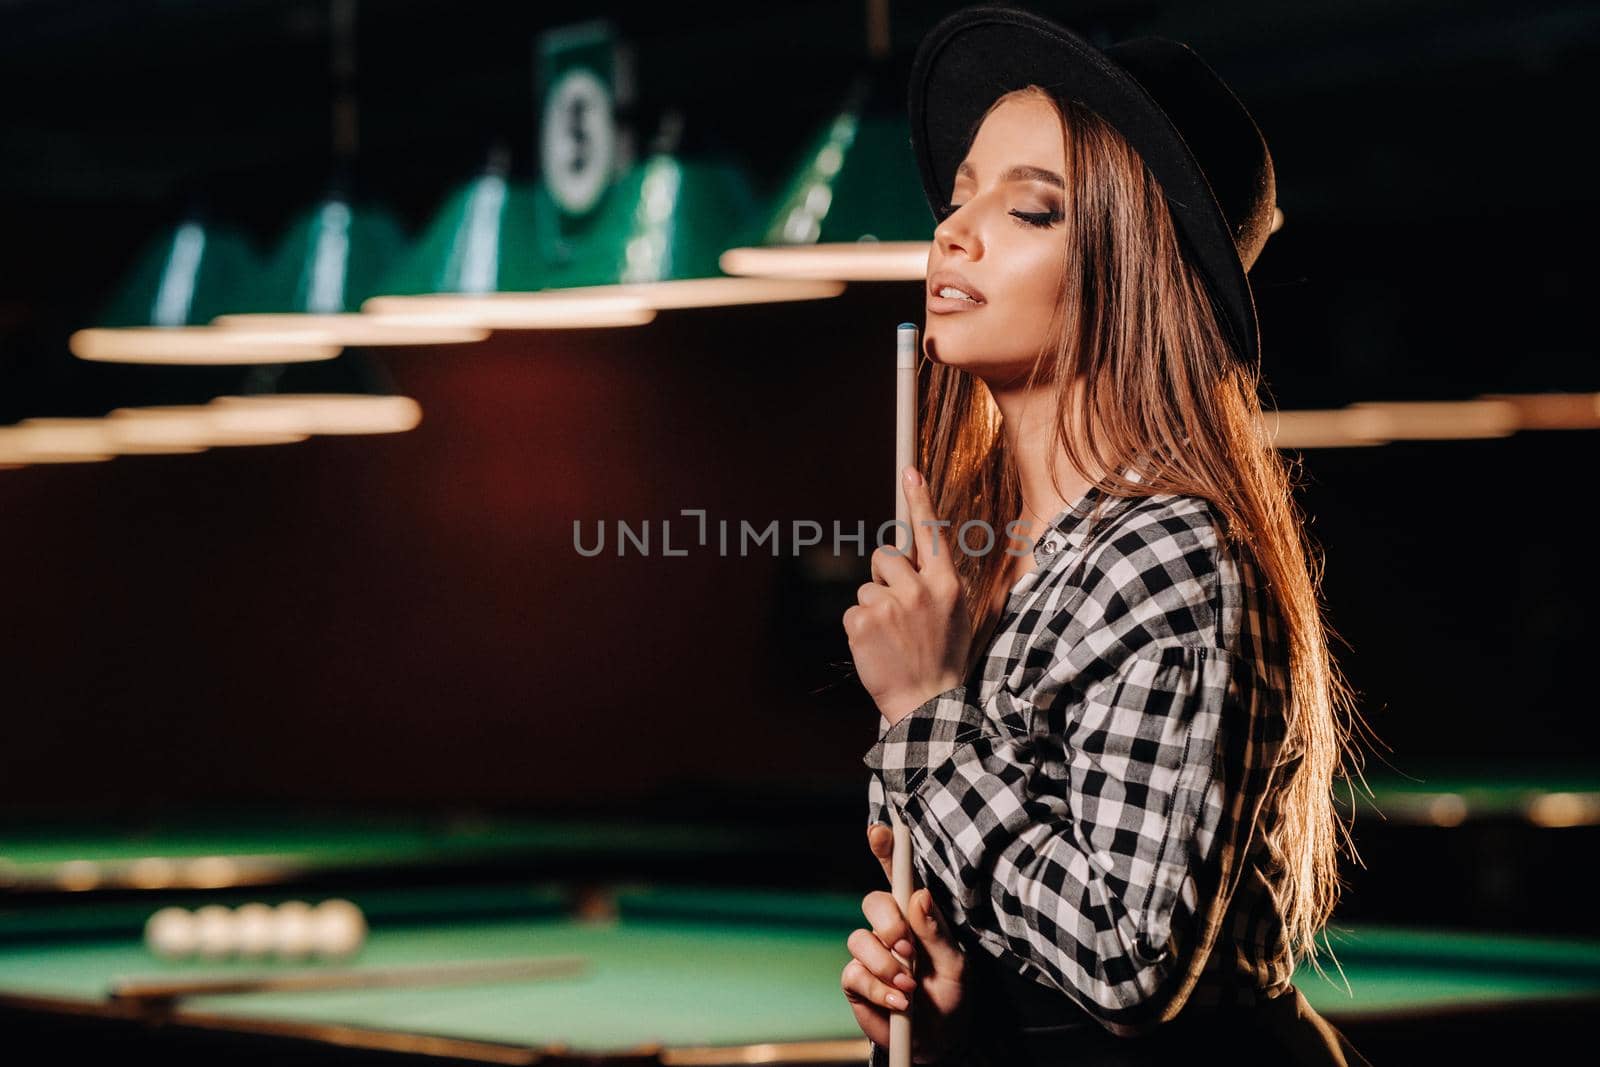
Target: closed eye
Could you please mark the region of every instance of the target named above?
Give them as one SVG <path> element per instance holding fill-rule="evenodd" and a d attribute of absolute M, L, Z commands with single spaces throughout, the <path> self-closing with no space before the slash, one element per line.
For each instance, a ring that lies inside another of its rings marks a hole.
<path fill-rule="evenodd" d="M 1063 216 L 1060 211 L 1053 210 L 1041 212 L 1026 212 L 1018 210 L 1014 210 L 1008 213 L 1019 219 L 1023 224 L 1041 228 L 1047 228 L 1062 220 Z M 937 218 L 941 221 L 945 220 L 964 205 L 951 203 L 938 208 L 935 213 Z"/>
<path fill-rule="evenodd" d="M 1022 220 L 1028 225 L 1043 228 L 1048 228 L 1063 218 L 1062 214 L 1056 211 L 1032 212 L 1013 211 L 1009 213 Z"/>

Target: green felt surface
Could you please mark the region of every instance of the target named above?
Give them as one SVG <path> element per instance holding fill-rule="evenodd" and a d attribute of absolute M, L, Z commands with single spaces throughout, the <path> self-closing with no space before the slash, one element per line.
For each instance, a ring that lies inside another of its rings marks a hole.
<path fill-rule="evenodd" d="M 68 862 L 123 864 L 153 857 L 180 860 L 214 856 L 237 858 L 272 858 L 303 867 L 415 864 L 509 855 L 677 854 L 686 850 L 728 851 L 753 841 L 752 832 L 692 825 L 564 820 L 405 820 L 401 819 L 296 820 L 236 819 L 121 830 L 76 826 L 0 827 L 0 866 L 13 875 L 43 875 Z"/>
<path fill-rule="evenodd" d="M 1478 778 L 1441 774 L 1412 779 L 1388 777 L 1371 779 L 1375 791 L 1393 793 L 1451 793 L 1486 798 L 1514 798 L 1556 792 L 1586 793 L 1600 791 L 1600 777 L 1565 775 L 1559 776 Z"/>
<path fill-rule="evenodd" d="M 357 961 L 363 967 L 574 954 L 588 958 L 590 967 L 582 976 L 464 986 L 213 997 L 186 1001 L 188 1011 L 345 1025 L 528 1045 L 568 1044 L 587 1049 L 620 1049 L 651 1042 L 684 1045 L 860 1037 L 838 989 L 839 973 L 850 956 L 843 943 L 850 927 L 831 929 L 810 923 L 723 922 L 707 919 L 627 919 L 597 921 L 552 918 L 476 921 L 375 930 Z M 188 977 L 262 970 L 261 966 L 162 963 L 129 939 L 21 947 L 0 954 L 0 994 L 100 1000 L 116 977 Z"/>
<path fill-rule="evenodd" d="M 1333 955 L 1321 958 L 1322 975 L 1306 964 L 1296 974 L 1295 983 L 1317 1010 L 1329 1015 L 1413 1011 L 1453 1004 L 1489 1003 L 1530 998 L 1600 997 L 1600 942 L 1454 932 L 1366 925 L 1329 932 Z"/>
<path fill-rule="evenodd" d="M 1536 802 L 1560 794 L 1582 805 L 1584 821 L 1593 821 L 1595 804 L 1600 803 L 1600 777 L 1591 768 L 1485 769 L 1449 765 L 1433 766 L 1425 765 L 1398 769 L 1382 768 L 1367 773 L 1365 787 L 1357 782 L 1354 793 L 1359 813 L 1402 818 L 1429 815 L 1428 821 L 1437 821 L 1441 810 L 1461 818 L 1486 818 L 1527 817 Z M 1342 784 L 1337 793 L 1348 803 L 1351 787 Z M 1451 805 L 1443 810 L 1432 806 L 1443 797 Z"/>
<path fill-rule="evenodd" d="M 585 1050 L 621 1049 L 648 1043 L 687 1045 L 858 1038 L 859 1034 L 838 990 L 839 972 L 849 957 L 843 941 L 859 920 L 859 897 L 826 894 L 639 888 L 619 894 L 616 919 L 586 921 L 555 914 L 551 897 L 529 890 L 525 899 L 440 892 L 429 902 L 412 893 L 410 910 L 379 894 L 361 901 L 372 919 L 372 935 L 357 962 L 366 967 L 579 953 L 591 962 L 583 976 L 467 986 L 213 997 L 187 1001 L 184 1009 L 218 1016 L 346 1025 L 535 1046 L 562 1044 Z M 1545 998 L 1600 996 L 1600 943 L 1359 926 L 1331 934 L 1343 977 L 1328 962 L 1328 979 L 1303 969 L 1296 982 L 1314 1006 L 1331 1017 Z M 0 950 L 0 994 L 102 1001 L 115 978 L 239 973 L 262 966 L 164 963 L 147 954 L 135 937 L 126 936 L 13 943 Z M 446 918 L 423 919 L 424 905 Z M 517 906 L 524 914 L 497 914 Z"/>

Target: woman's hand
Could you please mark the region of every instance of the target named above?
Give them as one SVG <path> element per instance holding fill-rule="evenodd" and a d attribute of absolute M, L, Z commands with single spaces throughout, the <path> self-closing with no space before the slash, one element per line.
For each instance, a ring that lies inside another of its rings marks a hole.
<path fill-rule="evenodd" d="M 915 469 L 907 467 L 902 480 L 915 537 L 916 563 L 890 546 L 877 548 L 872 557 L 873 582 L 860 586 L 857 604 L 844 612 L 843 623 L 860 680 L 890 725 L 933 697 L 960 684 L 972 634 L 952 553 L 956 542 L 936 526 L 927 486 Z"/>
<path fill-rule="evenodd" d="M 910 899 L 910 923 L 905 920 L 891 894 L 879 890 L 863 898 L 863 912 L 872 928 L 854 930 L 846 943 L 853 957 L 842 973 L 841 986 L 863 1033 L 880 1047 L 889 1044 L 889 1011 L 905 1011 L 908 997 L 913 999 L 913 1059 L 919 1062 L 936 1062 L 964 1038 L 968 1022 L 963 981 L 965 958 L 927 889 L 918 889 Z M 881 824 L 868 827 L 869 845 L 889 875 L 892 851 L 892 830 Z M 912 964 L 913 977 L 892 955 L 889 947 Z"/>

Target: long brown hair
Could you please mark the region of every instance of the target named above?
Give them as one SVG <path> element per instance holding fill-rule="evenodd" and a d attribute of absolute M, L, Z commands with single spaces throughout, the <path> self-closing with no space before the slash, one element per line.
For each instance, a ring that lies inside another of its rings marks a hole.
<path fill-rule="evenodd" d="M 1195 495 L 1210 501 L 1226 518 L 1226 539 L 1255 560 L 1283 620 L 1289 651 L 1285 751 L 1301 755 L 1283 789 L 1280 822 L 1269 832 L 1286 867 L 1280 904 L 1287 942 L 1295 957 L 1316 959 L 1316 940 L 1340 897 L 1339 852 L 1355 848 L 1333 799 L 1333 785 L 1359 758 L 1353 746 L 1354 695 L 1328 647 L 1332 632 L 1319 599 L 1323 562 L 1304 529 L 1291 466 L 1275 447 L 1262 416 L 1259 373 L 1242 365 L 1222 331 L 1203 281 L 1184 255 L 1161 188 L 1136 152 L 1116 130 L 1089 109 L 1034 86 L 1002 96 L 989 110 L 1022 94 L 1047 100 L 1060 116 L 1067 161 L 1065 280 L 1048 334 L 1028 379 L 1030 389 L 1042 379 L 1053 389 L 1056 424 L 1047 469 L 1054 480 L 1058 451 L 1108 496 Z M 923 432 L 919 444 L 938 513 L 956 528 L 979 519 L 997 531 L 1019 515 L 1022 501 L 1016 465 L 1001 431 L 999 410 L 980 378 L 925 360 Z M 1010 561 L 1006 553 L 954 554 L 975 628 L 981 633 Z M 1140 482 L 1117 474 L 1136 461 Z"/>

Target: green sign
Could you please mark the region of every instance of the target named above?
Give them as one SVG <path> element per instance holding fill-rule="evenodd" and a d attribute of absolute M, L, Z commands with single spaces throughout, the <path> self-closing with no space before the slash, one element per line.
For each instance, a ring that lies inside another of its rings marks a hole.
<path fill-rule="evenodd" d="M 619 46 L 610 23 L 602 19 L 549 30 L 537 38 L 535 55 L 540 179 L 536 204 L 536 229 L 543 257 L 554 266 L 565 266 L 575 254 L 574 245 L 600 215 L 600 208 L 619 174 L 631 164 L 627 142 L 617 123 L 618 106 L 626 106 L 631 90 L 631 65 L 626 51 Z"/>

